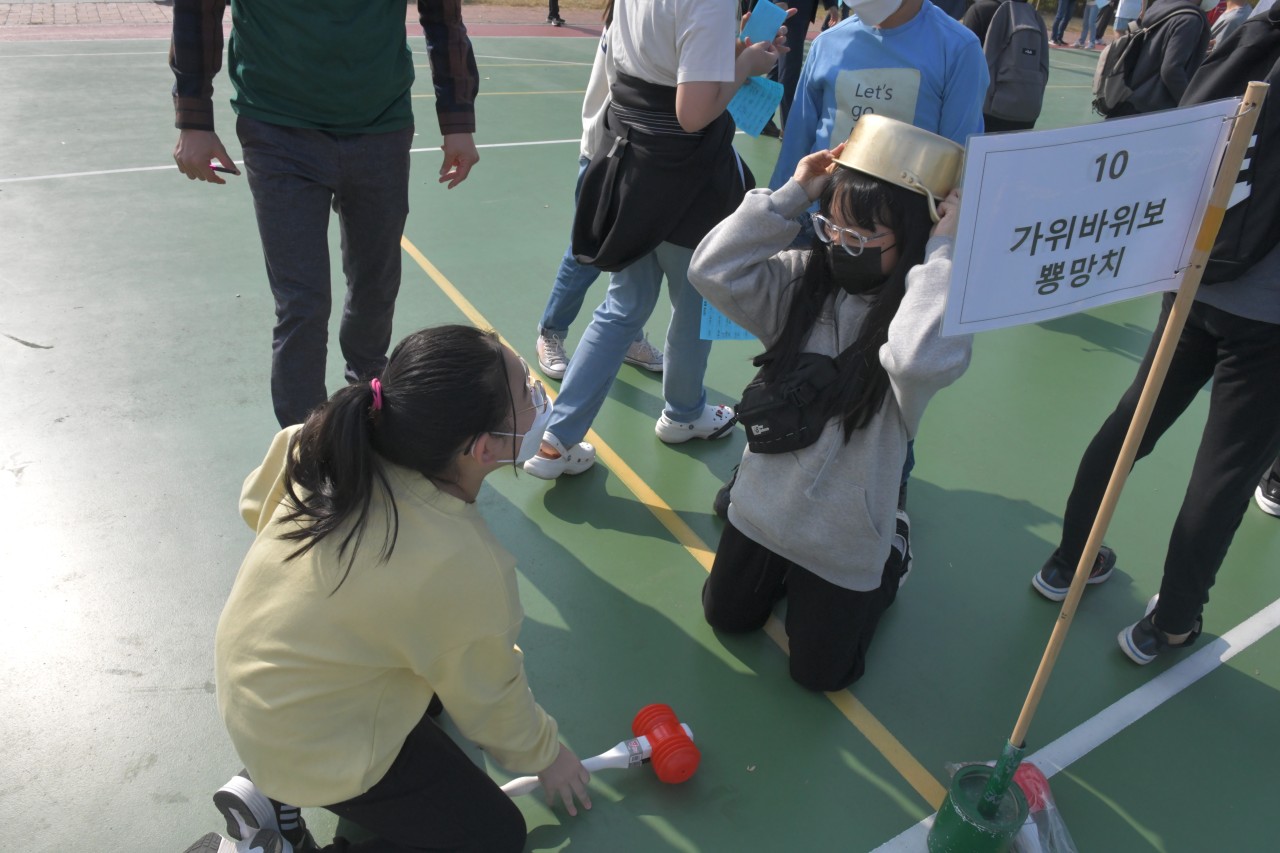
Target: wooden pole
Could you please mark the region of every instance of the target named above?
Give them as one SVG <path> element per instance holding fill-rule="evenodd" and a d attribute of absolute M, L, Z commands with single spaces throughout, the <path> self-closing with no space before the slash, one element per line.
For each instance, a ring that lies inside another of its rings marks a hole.
<path fill-rule="evenodd" d="M 1058 618 L 1010 739 L 1014 747 L 1022 745 L 1068 631 L 1139 446 L 1202 277 L 1204 268 L 1224 217 L 1227 203 L 1249 145 L 1259 113 L 1269 87 L 1265 83 L 1251 82 L 1248 86 L 1230 136 L 1194 246 L 1189 267 L 1185 270 L 1133 417 Z"/>

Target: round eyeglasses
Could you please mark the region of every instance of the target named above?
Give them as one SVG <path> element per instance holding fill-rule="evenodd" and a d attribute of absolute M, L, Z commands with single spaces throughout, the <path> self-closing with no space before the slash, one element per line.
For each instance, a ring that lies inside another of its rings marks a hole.
<path fill-rule="evenodd" d="M 812 219 L 815 224 L 815 234 L 819 240 L 826 244 L 838 243 L 847 254 L 856 257 L 862 254 L 868 243 L 892 235 L 892 231 L 888 230 L 868 236 L 862 234 L 855 230 L 839 226 L 830 219 L 820 214 L 813 214 Z"/>

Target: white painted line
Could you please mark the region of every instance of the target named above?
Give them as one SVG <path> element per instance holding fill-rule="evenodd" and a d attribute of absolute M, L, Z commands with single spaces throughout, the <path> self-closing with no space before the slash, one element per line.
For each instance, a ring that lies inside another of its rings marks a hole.
<path fill-rule="evenodd" d="M 1023 759 L 1035 763 L 1048 779 L 1066 768 L 1205 676 L 1280 626 L 1280 600 L 1277 600 L 1242 623 L 1052 742 Z M 926 836 L 933 822 L 932 815 L 875 849 L 872 853 L 918 853 L 926 848 Z"/>
<path fill-rule="evenodd" d="M 0 184 L 67 178 L 74 178 L 118 174 L 171 170 L 175 170 L 177 165 L 165 165 L 79 172 L 8 178 L 0 178 Z M 478 150 L 569 144 L 580 144 L 580 138 L 482 144 L 476 146 Z M 441 147 L 411 148 L 409 153 L 439 152 Z M 235 160 L 236 165 L 242 165 L 244 160 Z"/>
<path fill-rule="evenodd" d="M 559 59 L 555 60 L 551 60 L 536 58 L 504 56 L 499 56 L 476 54 L 475 59 L 484 59 L 510 61 L 515 61 L 553 65 L 571 65 L 576 66 L 591 67 L 592 62 L 582 62 L 563 60 Z M 427 55 L 424 53 L 416 55 Z"/>
<path fill-rule="evenodd" d="M 167 51 L 156 52 L 148 51 L 144 52 L 119 52 L 85 53 L 45 54 L 0 54 L 0 59 L 50 58 L 79 57 L 124 56 L 167 56 Z"/>

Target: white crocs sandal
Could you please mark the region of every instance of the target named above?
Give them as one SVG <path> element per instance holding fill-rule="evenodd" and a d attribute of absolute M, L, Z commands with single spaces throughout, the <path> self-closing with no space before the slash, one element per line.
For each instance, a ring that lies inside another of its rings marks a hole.
<path fill-rule="evenodd" d="M 580 442 L 567 449 L 552 433 L 548 432 L 543 435 L 543 441 L 552 446 L 561 454 L 558 458 L 549 458 L 536 454 L 524 463 L 523 467 L 526 472 L 536 477 L 547 480 L 554 480 L 563 474 L 576 475 L 584 472 L 595 464 L 596 454 L 594 447 L 587 442 Z"/>

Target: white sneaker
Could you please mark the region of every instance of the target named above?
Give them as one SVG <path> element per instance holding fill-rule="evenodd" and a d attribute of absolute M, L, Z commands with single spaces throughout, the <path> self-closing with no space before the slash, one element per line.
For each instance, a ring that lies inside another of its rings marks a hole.
<path fill-rule="evenodd" d="M 655 434 L 665 443 L 672 444 L 681 443 L 697 438 L 720 438 L 729 434 L 735 412 L 729 405 L 708 405 L 704 407 L 702 415 L 692 423 L 677 422 L 668 418 L 665 413 L 656 421 Z"/>
<path fill-rule="evenodd" d="M 565 350 L 563 337 L 558 335 L 540 335 L 537 339 L 535 347 L 539 366 L 547 377 L 558 380 L 562 379 L 568 367 L 568 356 Z"/>
<path fill-rule="evenodd" d="M 625 362 L 649 371 L 659 373 L 664 370 L 664 356 L 662 351 L 649 342 L 646 332 L 641 339 L 632 342 L 625 355 Z"/>
<path fill-rule="evenodd" d="M 590 444 L 585 442 L 578 443 L 567 449 L 552 433 L 546 431 L 542 440 L 556 449 L 561 455 L 556 458 L 549 458 L 536 454 L 524 463 L 523 467 L 526 472 L 541 479 L 554 480 L 562 474 L 577 475 L 592 467 L 596 460 L 595 448 Z"/>

